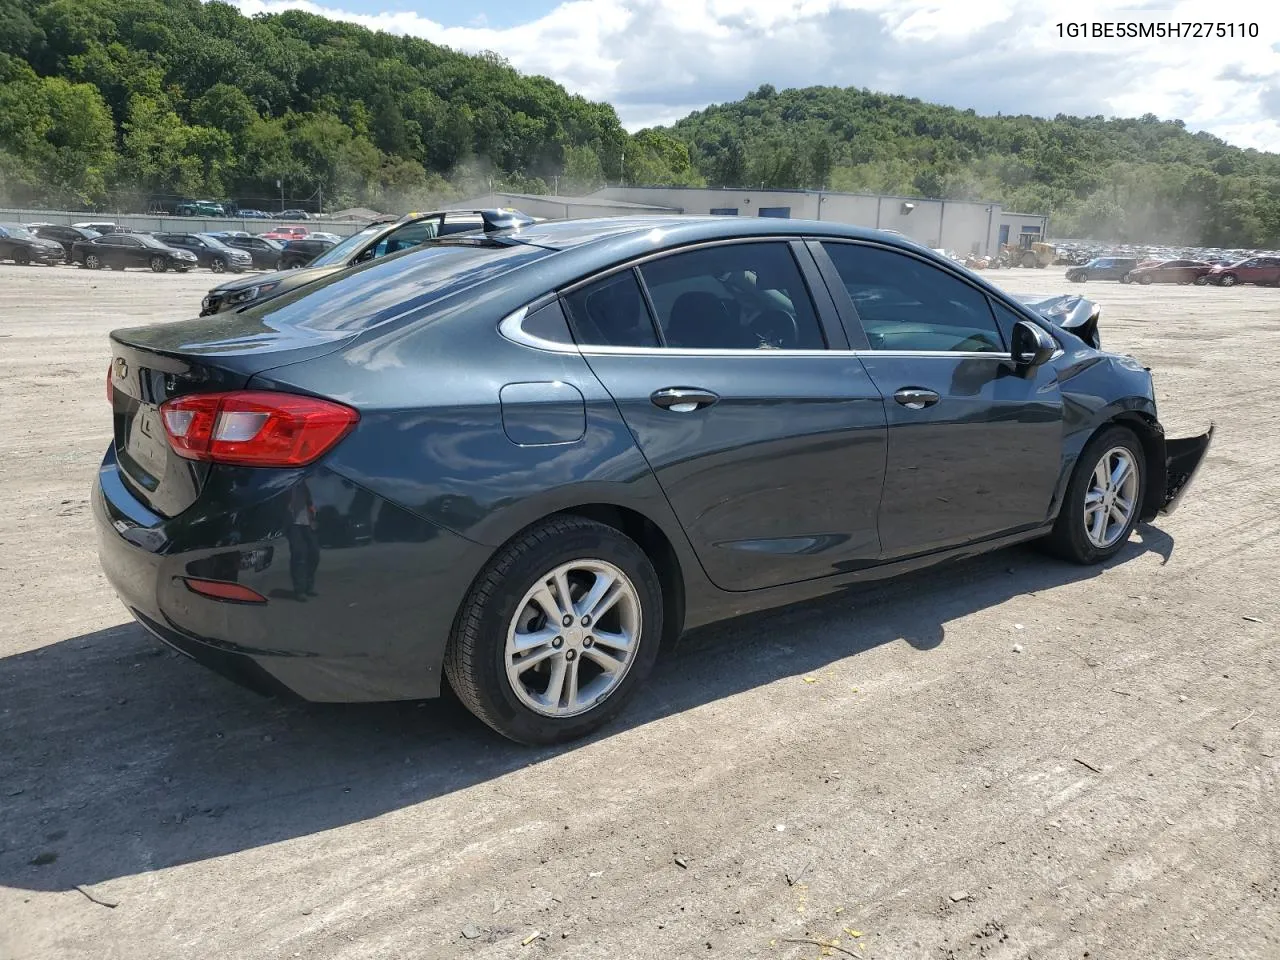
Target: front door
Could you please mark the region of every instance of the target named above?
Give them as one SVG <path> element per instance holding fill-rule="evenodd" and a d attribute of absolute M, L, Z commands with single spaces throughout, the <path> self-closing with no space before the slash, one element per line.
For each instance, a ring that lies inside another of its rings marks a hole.
<path fill-rule="evenodd" d="M 1048 517 L 1062 459 L 1062 400 L 1052 363 L 1025 374 L 1015 369 L 1005 343 L 1018 314 L 955 274 L 905 252 L 865 244 L 824 242 L 821 247 L 830 257 L 851 298 L 869 349 L 863 354 L 864 367 L 885 400 L 888 429 L 887 468 L 878 529 L 887 559 L 959 545 L 1042 524 Z"/>
<path fill-rule="evenodd" d="M 785 241 L 715 244 L 669 255 L 611 275 L 568 293 L 563 299 L 585 358 L 611 395 L 661 485 L 710 580 L 724 590 L 743 591 L 825 576 L 873 564 L 881 552 L 875 528 L 886 459 L 883 400 L 853 353 L 827 351 L 823 328 L 792 249 Z M 822 307 L 834 321 L 829 299 Z"/>

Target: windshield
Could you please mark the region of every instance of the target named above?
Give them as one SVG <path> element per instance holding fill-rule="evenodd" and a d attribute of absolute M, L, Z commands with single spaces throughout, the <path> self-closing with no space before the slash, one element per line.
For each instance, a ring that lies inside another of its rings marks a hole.
<path fill-rule="evenodd" d="M 387 224 L 379 224 L 367 228 L 347 238 L 322 254 L 311 262 L 308 266 L 327 266 L 343 264 L 349 259 L 363 246 L 373 238 L 386 229 Z"/>
<path fill-rule="evenodd" d="M 219 250 L 231 250 L 221 238 L 208 234 L 203 233 L 195 235 L 212 247 Z"/>
<path fill-rule="evenodd" d="M 510 246 L 437 246 L 401 251 L 307 285 L 243 312 L 257 315 L 265 326 L 276 329 L 291 327 L 313 330 L 358 332 L 407 313 L 549 255 L 546 249 L 519 244 Z"/>
<path fill-rule="evenodd" d="M 33 240 L 37 238 L 24 227 L 18 225 L 4 224 L 0 227 L 4 234 L 12 238 Z"/>
<path fill-rule="evenodd" d="M 82 234 L 84 239 L 91 240 L 103 235 L 99 232 L 90 228 L 78 228 Z"/>
<path fill-rule="evenodd" d="M 141 242 L 145 246 L 156 248 L 163 248 L 168 246 L 153 236 L 148 234 L 134 234 Z"/>

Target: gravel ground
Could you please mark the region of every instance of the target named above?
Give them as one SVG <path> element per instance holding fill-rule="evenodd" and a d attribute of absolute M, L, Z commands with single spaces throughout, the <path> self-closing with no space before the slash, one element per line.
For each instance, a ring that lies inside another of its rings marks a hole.
<path fill-rule="evenodd" d="M 14 267 L 0 264 L 0 489 L 0 958 L 14 958 L 679 958 L 686 957 L 1047 958 L 1280 958 L 1280 687 L 1277 683 L 1280 552 L 1280 289 L 1087 286 L 1104 305 L 1103 341 L 1154 366 L 1163 419 L 1173 434 L 1219 424 L 1212 453 L 1180 511 L 1147 528 L 1105 569 L 1079 569 L 1020 548 L 690 636 L 664 659 L 620 725 L 568 749 L 532 751 L 501 742 L 451 701 L 372 706 L 287 706 L 254 696 L 160 647 L 128 622 L 98 569 L 86 495 L 109 433 L 104 387 L 110 328 L 189 316 L 214 277 Z M 992 274 L 1011 289 L 1054 293 L 1071 286 L 1056 269 Z"/>

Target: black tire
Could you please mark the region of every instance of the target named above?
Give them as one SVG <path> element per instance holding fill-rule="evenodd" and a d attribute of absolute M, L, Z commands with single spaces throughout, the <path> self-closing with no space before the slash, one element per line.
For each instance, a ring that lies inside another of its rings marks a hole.
<path fill-rule="evenodd" d="M 84 256 L 83 265 L 86 269 L 95 270 L 101 269 L 102 265 L 102 260 L 97 254 L 88 254 Z"/>
<path fill-rule="evenodd" d="M 162 273 L 166 272 L 169 266 L 167 259 L 159 254 L 150 258 L 149 265 L 152 271 L 156 273 Z"/>
<path fill-rule="evenodd" d="M 1141 502 L 1145 493 L 1146 473 L 1143 446 L 1133 431 L 1124 426 L 1114 425 L 1104 429 L 1088 443 L 1078 459 L 1072 473 L 1061 509 L 1052 531 L 1044 541 L 1044 546 L 1052 553 L 1064 559 L 1083 565 L 1100 563 L 1112 557 L 1126 545 L 1142 511 Z M 1086 532 L 1084 519 L 1085 499 L 1090 479 L 1103 455 L 1115 447 L 1123 447 L 1131 453 L 1138 470 L 1138 502 L 1122 533 L 1110 546 L 1100 547 L 1091 542 Z"/>
<path fill-rule="evenodd" d="M 618 714 L 650 672 L 657 656 L 663 625 L 662 591 L 656 572 L 644 551 L 633 541 L 610 526 L 575 516 L 556 516 L 529 527 L 498 551 L 478 576 L 462 604 L 444 659 L 444 671 L 455 694 L 474 715 L 503 736 L 526 745 L 548 745 L 580 738 L 603 726 Z M 587 558 L 603 561 L 621 570 L 637 591 L 642 619 L 634 657 L 620 683 L 590 710 L 570 717 L 551 717 L 536 712 L 520 701 L 507 677 L 505 664 L 507 631 L 526 592 L 549 571 L 562 564 Z"/>
<path fill-rule="evenodd" d="M 1222 275 L 1218 281 L 1218 284 L 1222 286 L 1229 287 L 1236 285 L 1238 281 L 1238 277 L 1235 274 L 1227 273 Z"/>
<path fill-rule="evenodd" d="M 30 253 L 26 250 L 20 249 L 15 251 L 13 258 L 15 263 L 20 266 L 26 266 L 30 265 L 31 261 Z"/>
<path fill-rule="evenodd" d="M 1153 282 L 1153 278 L 1148 274 L 1144 274 L 1139 276 L 1139 283 L 1142 285 L 1149 285 Z"/>
<path fill-rule="evenodd" d="M 222 273 L 226 271 L 227 265 L 225 261 L 220 258 L 214 258 L 210 263 L 210 270 L 214 273 Z"/>
<path fill-rule="evenodd" d="M 1197 277 L 1192 281 L 1194 285 L 1201 286 L 1209 285 L 1209 277 L 1206 275 L 1202 275 Z"/>

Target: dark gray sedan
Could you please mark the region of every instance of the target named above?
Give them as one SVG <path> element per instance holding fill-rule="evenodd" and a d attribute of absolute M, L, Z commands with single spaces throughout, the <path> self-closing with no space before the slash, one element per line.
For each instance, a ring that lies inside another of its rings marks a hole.
<path fill-rule="evenodd" d="M 322 701 L 432 697 L 445 679 L 479 718 L 518 742 L 550 743 L 584 735 L 618 713 L 652 667 L 661 643 L 688 628 L 1018 542 L 1038 539 L 1066 560 L 1095 564 L 1117 554 L 1137 524 L 1173 507 L 1201 461 L 1212 434 L 1170 441 L 1158 421 L 1150 373 L 1136 360 L 1100 350 L 1097 308 L 1075 296 L 1026 305 L 903 237 L 826 223 L 718 217 L 552 222 L 441 239 L 332 274 L 260 305 L 208 318 L 113 332 L 110 380 L 114 432 L 93 496 L 105 572 L 136 619 L 164 642 L 253 688 Z"/>

